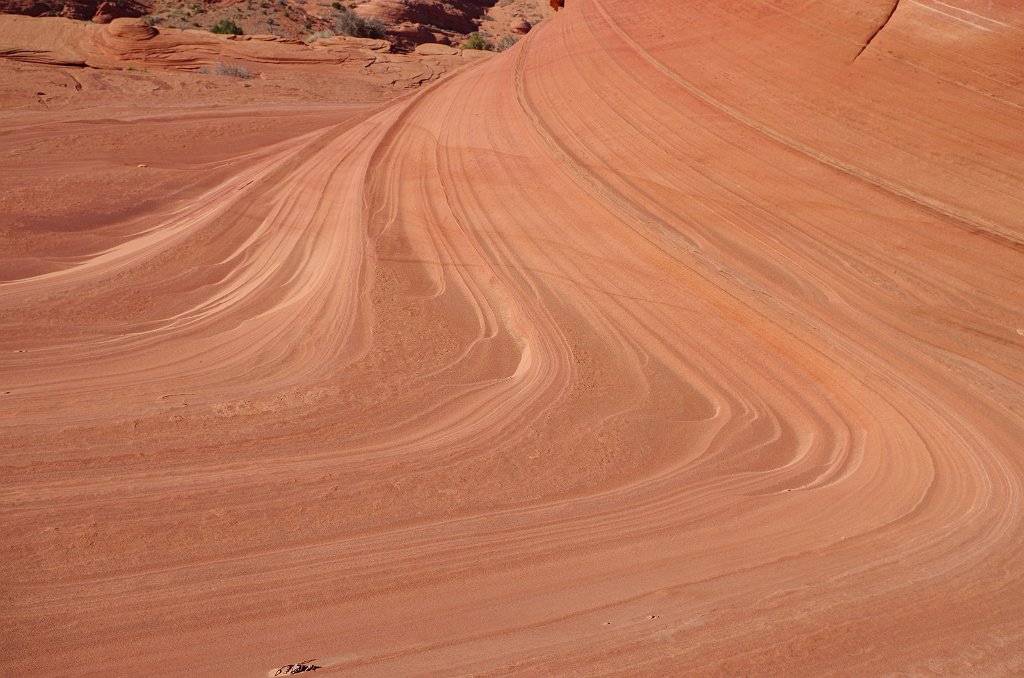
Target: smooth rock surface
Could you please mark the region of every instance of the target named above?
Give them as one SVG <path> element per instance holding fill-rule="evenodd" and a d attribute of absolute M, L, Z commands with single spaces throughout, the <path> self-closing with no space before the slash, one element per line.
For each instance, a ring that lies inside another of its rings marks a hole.
<path fill-rule="evenodd" d="M 258 675 L 307 657 L 321 676 L 504 675 L 1020 675 L 1024 670 L 1024 105 L 1023 14 L 1013 0 L 858 1 L 571 0 L 510 49 L 380 106 L 344 106 L 333 92 L 314 107 L 262 81 L 237 85 L 238 104 L 200 103 L 225 84 L 88 69 L 61 69 L 37 91 L 0 112 L 0 215 L 0 513 L 4 536 L 1 672 L 80 675 Z M 176 64 L 214 63 L 258 43 L 161 34 L 129 52 L 94 31 L 50 50 Z M 437 77 L 432 65 L 341 46 L 336 60 L 373 71 L 374 83 Z M 253 54 L 274 75 L 329 60 L 329 48 L 293 52 L 269 42 Z M 153 108 L 95 104 L 113 83 Z M 18 75 L 40 66 L 7 60 L 0 66 Z"/>

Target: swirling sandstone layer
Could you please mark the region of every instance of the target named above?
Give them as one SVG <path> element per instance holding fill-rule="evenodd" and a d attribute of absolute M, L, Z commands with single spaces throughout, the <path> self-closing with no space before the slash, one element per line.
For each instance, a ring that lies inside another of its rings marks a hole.
<path fill-rule="evenodd" d="M 34 18 L 0 14 L 0 59 L 47 65 L 87 67 L 109 70 L 115 69 L 196 71 L 226 64 L 250 66 L 257 75 L 267 71 L 282 72 L 298 68 L 309 74 L 346 77 L 356 72 L 368 81 L 384 81 L 400 87 L 410 87 L 435 78 L 479 56 L 440 46 L 423 47 L 411 54 L 392 54 L 388 41 L 340 36 L 317 40 L 309 45 L 268 35 L 222 36 L 199 30 L 156 29 L 140 19 L 119 18 L 106 25 L 84 23 L 61 18 Z"/>
<path fill-rule="evenodd" d="M 1024 458 L 1024 113 L 1019 48 L 1024 20 L 1012 1 L 914 0 L 868 2 L 573 0 L 513 49 L 402 100 L 238 155 L 199 191 L 51 246 L 44 262 L 0 282 L 0 372 L 5 672 L 165 674 L 258 675 L 275 666 L 315 656 L 323 675 L 731 675 L 1016 674 L 1024 670 Z"/>

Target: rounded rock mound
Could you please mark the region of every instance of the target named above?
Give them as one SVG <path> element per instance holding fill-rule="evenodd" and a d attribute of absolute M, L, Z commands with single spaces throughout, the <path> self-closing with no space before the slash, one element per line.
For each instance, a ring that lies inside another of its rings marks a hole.
<path fill-rule="evenodd" d="M 141 41 L 150 39 L 157 36 L 159 32 L 156 28 L 145 23 L 142 19 L 132 18 L 115 18 L 109 24 L 107 30 L 109 35 L 113 37 L 124 39 Z"/>

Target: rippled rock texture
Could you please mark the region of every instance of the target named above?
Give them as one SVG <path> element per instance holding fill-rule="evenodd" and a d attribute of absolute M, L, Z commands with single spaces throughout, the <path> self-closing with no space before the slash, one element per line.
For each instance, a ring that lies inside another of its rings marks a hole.
<path fill-rule="evenodd" d="M 5 671 L 94 675 L 116 665 L 125 675 L 256 675 L 307 656 L 321 675 L 869 675 L 890 674 L 1012 675 L 1024 672 L 1024 511 L 1024 223 L 1022 14 L 1011 0 L 912 0 L 871 2 L 572 0 L 512 49 L 378 109 L 321 109 L 315 121 L 295 115 L 292 131 L 204 161 L 205 181 L 138 207 L 120 220 L 19 232 L 35 245 L 0 262 L 0 381 Z M 24 123 L 11 133 L 28 145 L 55 131 Z"/>

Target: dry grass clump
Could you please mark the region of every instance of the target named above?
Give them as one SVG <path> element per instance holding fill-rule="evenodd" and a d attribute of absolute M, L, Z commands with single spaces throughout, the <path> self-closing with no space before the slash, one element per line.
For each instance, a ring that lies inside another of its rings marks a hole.
<path fill-rule="evenodd" d="M 216 74 L 222 76 L 236 77 L 243 79 L 251 79 L 255 77 L 253 73 L 247 69 L 237 64 L 230 64 L 218 63 L 216 67 Z"/>

